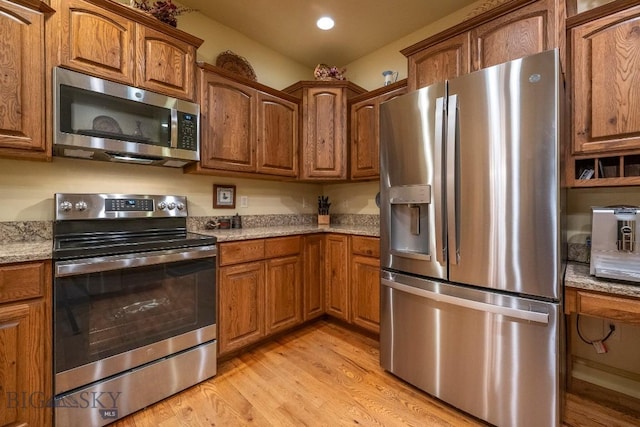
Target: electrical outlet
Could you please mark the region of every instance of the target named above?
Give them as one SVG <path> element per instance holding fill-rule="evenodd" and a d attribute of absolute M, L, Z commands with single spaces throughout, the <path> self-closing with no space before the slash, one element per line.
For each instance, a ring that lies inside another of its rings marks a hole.
<path fill-rule="evenodd" d="M 611 321 L 606 320 L 605 322 L 604 320 L 604 328 L 603 332 L 604 336 L 609 333 L 610 329 L 610 324 L 611 326 L 612 324 L 615 329 L 612 334 L 609 338 L 608 341 L 620 341 L 621 330 L 620 329 L 620 325 Z"/>
<path fill-rule="evenodd" d="M 307 202 L 305 197 L 302 197 L 302 208 L 306 208 L 307 206 Z"/>
<path fill-rule="evenodd" d="M 240 199 L 240 207 L 243 208 L 247 208 L 248 206 L 248 196 L 241 196 Z"/>

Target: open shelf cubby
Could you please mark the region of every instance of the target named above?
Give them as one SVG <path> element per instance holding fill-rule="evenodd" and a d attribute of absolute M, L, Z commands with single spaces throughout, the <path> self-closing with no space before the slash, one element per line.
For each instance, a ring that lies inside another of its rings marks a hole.
<path fill-rule="evenodd" d="M 611 186 L 640 185 L 640 154 L 633 154 L 631 155 L 624 155 L 578 158 L 573 158 L 573 186 L 578 187 Z"/>

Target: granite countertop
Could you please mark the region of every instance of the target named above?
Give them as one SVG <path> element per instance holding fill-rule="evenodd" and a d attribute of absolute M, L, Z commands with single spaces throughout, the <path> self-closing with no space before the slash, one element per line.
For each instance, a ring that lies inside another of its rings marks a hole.
<path fill-rule="evenodd" d="M 333 225 L 321 228 L 316 225 L 290 225 L 284 226 L 260 227 L 224 230 L 211 230 L 199 229 L 193 231 L 199 233 L 217 237 L 219 242 L 224 242 L 294 235 L 299 234 L 327 233 L 336 233 L 374 237 L 379 237 L 379 226 L 343 225 Z M 571 288 L 595 291 L 617 295 L 640 298 L 640 284 L 597 278 L 589 274 L 589 264 L 570 262 L 567 265 L 565 280 L 565 286 Z M 0 247 L 0 264 L 41 260 L 48 260 L 52 258 L 52 240 L 39 240 L 35 241 L 4 243 Z"/>
<path fill-rule="evenodd" d="M 590 275 L 588 264 L 568 262 L 565 278 L 565 287 L 572 288 L 595 291 L 617 295 L 640 298 L 640 283 L 634 284 L 631 282 L 627 282 L 604 279 L 597 278 Z"/>
<path fill-rule="evenodd" d="M 289 226 L 261 227 L 224 230 L 193 230 L 197 233 L 216 236 L 219 242 L 233 241 L 303 234 L 322 233 L 326 232 L 379 237 L 379 226 L 335 225 L 325 228 L 321 228 L 316 225 L 293 225 Z M 17 262 L 25 262 L 37 260 L 47 260 L 52 258 L 52 240 L 43 240 L 41 241 L 34 241 L 7 243 L 0 245 L 0 264 L 5 264 Z"/>
<path fill-rule="evenodd" d="M 53 245 L 51 240 L 44 240 L 42 241 L 35 241 L 8 243 L 3 243 L 0 247 L 0 264 L 4 264 L 18 262 L 24 262 L 40 260 L 50 260 L 52 257 L 52 249 Z"/>
<path fill-rule="evenodd" d="M 203 229 L 194 230 L 194 232 L 217 237 L 218 242 L 223 242 L 264 238 L 294 235 L 299 234 L 328 233 L 336 233 L 367 236 L 374 237 L 379 237 L 379 227 L 375 226 L 341 225 L 332 225 L 328 227 L 320 227 L 316 225 L 290 225 L 288 226 L 258 227 L 250 228 L 222 230 L 216 229 L 213 230 Z"/>

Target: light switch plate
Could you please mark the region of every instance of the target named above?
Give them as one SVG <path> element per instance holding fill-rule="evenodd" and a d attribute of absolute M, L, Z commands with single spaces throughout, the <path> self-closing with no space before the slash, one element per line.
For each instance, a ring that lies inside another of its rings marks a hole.
<path fill-rule="evenodd" d="M 248 196 L 241 196 L 240 199 L 240 207 L 243 208 L 247 208 L 248 206 Z"/>

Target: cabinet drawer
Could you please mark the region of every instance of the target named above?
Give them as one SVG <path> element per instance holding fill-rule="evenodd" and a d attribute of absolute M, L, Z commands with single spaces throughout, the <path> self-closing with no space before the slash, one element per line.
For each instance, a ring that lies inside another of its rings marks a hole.
<path fill-rule="evenodd" d="M 271 258 L 300 254 L 301 241 L 300 236 L 291 236 L 293 237 L 271 238 L 265 240 L 265 258 Z"/>
<path fill-rule="evenodd" d="M 640 325 L 640 300 L 636 299 L 611 296 L 589 293 L 577 292 L 577 313 L 616 320 L 626 323 Z"/>
<path fill-rule="evenodd" d="M 219 247 L 219 258 L 220 266 L 253 261 L 262 260 L 264 257 L 264 239 L 259 239 L 257 240 L 253 240 L 225 243 L 221 243 Z"/>
<path fill-rule="evenodd" d="M 24 263 L 0 266 L 0 303 L 25 299 L 42 296 L 44 291 L 45 277 L 45 265 L 42 261 L 32 263 Z"/>
<path fill-rule="evenodd" d="M 380 247 L 379 238 L 366 237 L 358 236 L 352 236 L 352 254 L 372 257 L 379 258 L 380 256 Z"/>

